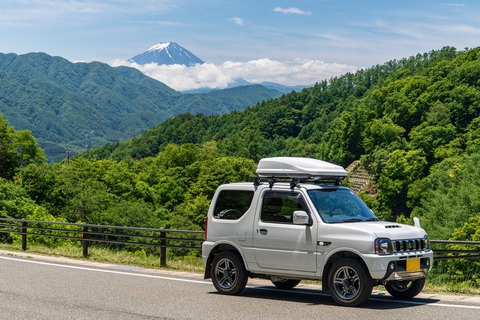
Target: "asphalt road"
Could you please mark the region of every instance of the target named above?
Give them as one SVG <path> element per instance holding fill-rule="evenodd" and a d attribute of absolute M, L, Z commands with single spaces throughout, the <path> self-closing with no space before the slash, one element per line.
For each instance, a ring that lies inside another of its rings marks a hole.
<path fill-rule="evenodd" d="M 329 296 L 319 291 L 319 286 L 302 284 L 294 290 L 277 290 L 269 282 L 262 280 L 251 280 L 241 296 L 227 296 L 218 294 L 211 283 L 198 274 L 145 269 L 95 263 L 58 258 L 51 258 L 19 253 L 0 251 L 0 319 L 196 319 L 277 319 L 398 319 L 403 320 L 480 319 L 480 297 L 433 295 L 422 294 L 417 298 L 407 302 L 395 300 L 383 291 L 375 291 L 368 303 L 362 308 L 348 308 L 337 306 Z"/>

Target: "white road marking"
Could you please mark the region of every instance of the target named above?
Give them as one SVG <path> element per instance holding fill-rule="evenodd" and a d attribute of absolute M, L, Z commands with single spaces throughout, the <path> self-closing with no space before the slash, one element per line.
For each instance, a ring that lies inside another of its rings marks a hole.
<path fill-rule="evenodd" d="M 211 284 L 211 282 L 207 281 L 194 280 L 190 279 L 185 279 L 170 277 L 163 276 L 134 273 L 121 271 L 92 268 L 79 266 L 75 266 L 62 264 L 53 263 L 38 261 L 27 260 L 16 258 L 0 256 L 1 259 L 9 260 L 28 263 L 57 267 L 72 269 L 91 271 L 98 272 L 117 274 L 133 276 L 149 278 L 154 278 L 158 279 L 176 281 L 194 283 L 207 284 Z"/>

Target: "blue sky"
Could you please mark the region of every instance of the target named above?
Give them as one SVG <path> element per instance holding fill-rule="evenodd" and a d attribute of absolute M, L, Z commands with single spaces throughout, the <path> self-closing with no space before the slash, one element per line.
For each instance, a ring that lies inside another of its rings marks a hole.
<path fill-rule="evenodd" d="M 151 66 L 147 67 L 133 66 L 179 90 L 194 89 L 202 86 L 223 87 L 236 78 L 241 77 L 253 82 L 272 81 L 290 85 L 309 84 L 362 68 L 448 46 L 460 49 L 477 47 L 480 41 L 480 1 L 388 0 L 140 0 L 112 0 L 100 1 L 78 0 L 1 0 L 0 5 L 0 53 L 46 52 L 51 55 L 63 57 L 71 61 L 100 61 L 116 65 L 127 64 L 126 60 L 159 42 L 174 41 L 191 51 L 207 63 L 203 66 L 189 69 L 180 67 Z"/>

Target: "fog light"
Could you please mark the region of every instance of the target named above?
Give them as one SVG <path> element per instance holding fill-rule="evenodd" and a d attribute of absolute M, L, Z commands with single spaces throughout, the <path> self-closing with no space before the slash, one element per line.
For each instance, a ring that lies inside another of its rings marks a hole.
<path fill-rule="evenodd" d="M 430 267 L 430 259 L 427 259 L 426 262 L 426 266 L 429 267 Z"/>
<path fill-rule="evenodd" d="M 391 262 L 389 266 L 390 270 L 393 270 L 391 271 L 395 270 L 396 266 L 395 262 Z"/>

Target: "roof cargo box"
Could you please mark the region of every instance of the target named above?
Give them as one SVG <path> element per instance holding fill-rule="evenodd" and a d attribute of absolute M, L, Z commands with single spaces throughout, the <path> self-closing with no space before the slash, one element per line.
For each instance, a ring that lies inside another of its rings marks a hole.
<path fill-rule="evenodd" d="M 325 179 L 341 179 L 347 176 L 347 173 L 343 167 L 327 162 L 311 158 L 293 157 L 274 157 L 272 158 L 265 158 L 260 160 L 256 172 L 259 177 L 297 178 L 300 179 L 312 179 L 316 180 Z"/>

